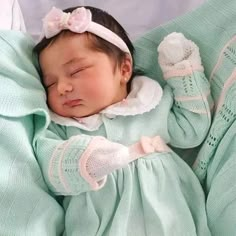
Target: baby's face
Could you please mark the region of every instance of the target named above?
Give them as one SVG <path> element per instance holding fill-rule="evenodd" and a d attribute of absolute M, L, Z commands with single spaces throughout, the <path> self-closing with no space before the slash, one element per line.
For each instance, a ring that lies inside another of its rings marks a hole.
<path fill-rule="evenodd" d="M 114 68 L 114 62 L 104 53 L 92 50 L 89 46 L 87 35 L 75 35 L 73 36 L 61 37 L 41 52 L 39 60 L 43 75 L 43 81 L 47 91 L 48 105 L 53 112 L 65 117 L 82 117 L 91 115 L 97 113 L 106 107 L 112 104 L 120 101 L 125 98 L 127 94 L 126 89 L 126 84 L 123 71 L 121 68 Z"/>

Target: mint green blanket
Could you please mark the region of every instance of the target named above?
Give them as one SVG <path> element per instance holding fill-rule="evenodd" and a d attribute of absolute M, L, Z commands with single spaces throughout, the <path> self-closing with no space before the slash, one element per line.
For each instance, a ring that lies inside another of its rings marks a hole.
<path fill-rule="evenodd" d="M 205 69 L 205 72 L 211 83 L 211 90 L 215 104 L 211 129 L 197 156 L 193 168 L 203 185 L 207 196 L 207 210 L 209 226 L 213 235 L 236 235 L 236 229 L 235 225 L 236 219 L 236 130 L 236 86 L 235 82 L 236 78 L 236 0 L 230 0 L 224 1 L 220 0 L 209 0 L 197 9 L 163 26 L 153 30 L 136 41 L 135 45 L 137 50 L 136 59 L 136 67 L 146 72 L 147 75 L 158 80 L 163 84 L 162 75 L 159 67 L 156 66 L 157 60 L 157 55 L 156 48 L 165 35 L 173 31 L 182 32 L 189 38 L 196 42 L 199 47 Z M 196 149 L 191 152 L 181 153 L 186 157 L 196 156 Z"/>
<path fill-rule="evenodd" d="M 32 40 L 19 32 L 9 31 L 0 31 L 0 88 L 0 99 L 1 103 L 0 108 L 0 132 L 1 136 L 0 147 L 0 216 L 0 236 L 28 236 L 59 235 L 63 229 L 63 211 L 61 207 L 53 197 L 49 195 L 48 190 L 44 182 L 41 172 L 34 155 L 31 144 L 33 136 L 39 132 L 46 124 L 47 117 L 46 113 L 47 109 L 45 101 L 45 94 L 38 75 L 35 65 L 35 60 L 32 56 L 32 50 L 33 44 Z"/>
<path fill-rule="evenodd" d="M 200 151 L 194 164 L 194 170 L 205 188 L 207 196 L 207 209 L 209 224 L 213 235 L 236 235 L 235 221 L 236 217 L 236 177 L 235 133 L 236 126 L 235 122 L 236 114 L 235 95 L 236 41 L 234 37 L 236 33 L 236 0 L 209 0 L 196 10 L 148 33 L 135 42 L 136 52 L 136 67 L 142 69 L 150 77 L 158 80 L 163 84 L 162 75 L 157 62 L 157 53 L 156 48 L 165 35 L 174 31 L 182 32 L 189 38 L 193 40 L 199 45 L 206 74 L 211 82 L 211 88 L 215 103 L 214 116 L 211 129 Z M 32 55 L 33 42 L 25 35 L 19 32 L 9 31 L 0 31 L 0 77 L 1 85 L 0 102 L 0 124 L 1 138 L 0 151 L 1 155 L 0 164 L 0 235 L 25 235 L 29 236 L 60 235 L 63 231 L 64 213 L 60 205 L 53 196 L 51 196 L 44 182 L 31 146 L 33 136 L 38 134 L 49 123 L 44 91 L 40 83 L 36 67 L 36 62 Z"/>

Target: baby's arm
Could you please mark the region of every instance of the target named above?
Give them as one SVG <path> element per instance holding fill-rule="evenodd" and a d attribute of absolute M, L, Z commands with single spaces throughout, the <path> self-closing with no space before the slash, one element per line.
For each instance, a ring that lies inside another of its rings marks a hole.
<path fill-rule="evenodd" d="M 179 33 L 173 33 L 164 38 L 158 48 L 159 56 L 158 60 L 167 84 L 166 90 L 171 91 L 173 98 L 173 104 L 168 117 L 168 131 L 170 138 L 170 144 L 177 147 L 188 148 L 199 145 L 205 137 L 210 125 L 211 118 L 210 109 L 211 104 L 210 88 L 209 83 L 204 74 L 198 47 L 191 41 L 185 38 L 183 34 Z"/>
<path fill-rule="evenodd" d="M 123 145 L 118 143 L 112 142 L 103 137 L 99 136 L 77 135 L 72 137 L 67 140 L 63 140 L 53 132 L 49 130 L 45 130 L 44 134 L 39 137 L 35 140 L 35 152 L 43 173 L 45 180 L 51 191 L 58 195 L 77 195 L 83 192 L 100 189 L 106 182 L 107 175 L 117 169 L 127 166 L 128 163 L 144 155 L 148 152 L 142 146 L 141 141 L 129 147 Z"/>

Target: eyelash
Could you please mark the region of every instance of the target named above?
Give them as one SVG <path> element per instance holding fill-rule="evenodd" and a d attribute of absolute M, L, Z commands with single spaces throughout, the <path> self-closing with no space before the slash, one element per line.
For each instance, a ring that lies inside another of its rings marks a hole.
<path fill-rule="evenodd" d="M 72 74 L 71 72 L 71 76 L 72 76 L 76 74 L 81 72 L 86 69 L 86 67 L 84 68 L 79 69 L 75 70 Z"/>
<path fill-rule="evenodd" d="M 78 70 L 74 71 L 76 72 L 71 73 L 71 77 L 72 76 L 76 74 L 81 72 L 83 70 L 80 69 Z"/>
<path fill-rule="evenodd" d="M 75 70 L 72 74 L 71 72 L 71 76 L 72 76 L 83 71 L 88 69 L 92 67 L 92 65 L 86 65 L 88 66 L 80 67 L 82 68 Z"/>
<path fill-rule="evenodd" d="M 55 81 L 54 83 L 47 85 L 45 85 L 46 89 L 48 89 L 57 83 Z"/>

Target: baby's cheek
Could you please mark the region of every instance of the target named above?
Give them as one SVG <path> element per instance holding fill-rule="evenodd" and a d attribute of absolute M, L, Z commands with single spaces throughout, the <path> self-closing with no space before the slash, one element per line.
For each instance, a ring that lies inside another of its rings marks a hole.
<path fill-rule="evenodd" d="M 90 99 L 88 100 L 93 100 L 94 103 L 94 101 L 98 104 L 103 104 L 104 102 L 106 103 L 110 96 L 110 93 L 112 93 L 113 89 L 111 85 L 106 81 L 105 81 L 101 78 L 91 81 L 93 82 L 92 83 L 86 84 L 86 89 L 83 90 L 83 92 L 86 92 L 86 97 Z"/>
<path fill-rule="evenodd" d="M 106 95 L 106 93 L 107 92 L 103 91 L 97 89 L 93 89 L 95 90 L 91 91 L 91 98 L 98 103 L 101 103 L 104 99 L 105 101 Z"/>
<path fill-rule="evenodd" d="M 62 105 L 57 96 L 54 95 L 56 94 L 50 93 L 49 92 L 47 99 L 47 103 L 50 109 L 56 112 L 60 109 L 61 109 L 61 107 Z"/>
<path fill-rule="evenodd" d="M 47 98 L 47 103 L 50 108 L 53 107 L 54 103 L 54 101 L 53 97 L 48 95 Z"/>
<path fill-rule="evenodd" d="M 92 84 L 85 86 L 87 87 L 85 91 L 84 89 L 84 93 L 86 90 L 87 95 L 94 97 L 96 97 L 100 96 L 102 89 L 102 85 L 98 83 L 92 83 Z"/>

